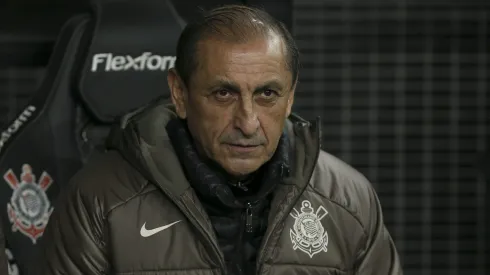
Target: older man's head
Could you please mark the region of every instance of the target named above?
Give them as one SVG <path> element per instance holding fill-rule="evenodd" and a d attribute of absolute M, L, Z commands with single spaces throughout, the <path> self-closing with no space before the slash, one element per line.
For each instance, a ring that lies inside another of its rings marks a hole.
<path fill-rule="evenodd" d="M 191 134 L 200 152 L 220 165 L 230 174 L 236 176 L 246 175 L 255 171 L 271 158 L 277 147 L 285 122 L 291 111 L 298 74 L 298 50 L 291 35 L 284 26 L 262 10 L 235 5 L 214 9 L 195 22 L 188 25 L 182 34 L 178 44 L 176 65 L 174 70 L 170 71 L 168 78 L 173 100 L 179 117 L 186 120 Z"/>

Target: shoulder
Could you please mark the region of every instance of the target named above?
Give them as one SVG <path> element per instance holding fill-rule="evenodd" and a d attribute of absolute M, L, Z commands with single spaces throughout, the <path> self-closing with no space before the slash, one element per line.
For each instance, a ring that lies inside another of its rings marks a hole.
<path fill-rule="evenodd" d="M 324 151 L 320 151 L 319 157 L 310 182 L 310 186 L 315 192 L 338 205 L 346 210 L 357 219 L 365 230 L 371 223 L 372 208 L 377 206 L 377 198 L 374 190 L 368 179 L 358 171 L 343 161 L 332 155 Z"/>
<path fill-rule="evenodd" d="M 98 154 L 88 161 L 86 165 L 74 175 L 70 181 L 69 187 L 63 191 L 67 192 L 66 196 L 72 198 L 67 203 L 82 203 L 87 210 L 98 211 L 102 211 L 101 215 L 106 216 L 112 210 L 128 201 L 151 188 L 146 179 L 116 151 L 109 151 L 104 153 Z"/>

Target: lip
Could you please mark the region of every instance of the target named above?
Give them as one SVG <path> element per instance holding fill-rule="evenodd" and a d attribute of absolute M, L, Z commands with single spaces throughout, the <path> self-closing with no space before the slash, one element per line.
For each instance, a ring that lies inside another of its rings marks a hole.
<path fill-rule="evenodd" d="M 227 144 L 227 145 L 231 150 L 236 152 L 239 153 L 249 153 L 254 151 L 260 146 L 242 146 L 234 144 Z"/>

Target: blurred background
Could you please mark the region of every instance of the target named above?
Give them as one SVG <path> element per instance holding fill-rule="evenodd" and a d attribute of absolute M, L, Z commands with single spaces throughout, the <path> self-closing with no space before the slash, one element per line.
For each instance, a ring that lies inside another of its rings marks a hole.
<path fill-rule="evenodd" d="M 403 263 L 405 274 L 420 275 L 490 274 L 489 225 L 490 117 L 490 0 L 281 0 L 269 1 L 242 1 L 261 6 L 285 23 L 293 33 L 301 52 L 302 69 L 295 104 L 295 111 L 309 120 L 321 115 L 323 123 L 323 149 L 339 157 L 364 173 L 375 186 L 383 207 L 385 222 L 394 239 Z M 28 104 L 45 76 L 46 68 L 62 26 L 73 15 L 89 11 L 89 5 L 83 0 L 72 1 L 54 0 L 0 0 L 0 131 L 6 129 Z M 173 1 L 178 12 L 184 18 L 192 18 L 197 6 L 210 7 L 230 1 L 187 0 Z"/>

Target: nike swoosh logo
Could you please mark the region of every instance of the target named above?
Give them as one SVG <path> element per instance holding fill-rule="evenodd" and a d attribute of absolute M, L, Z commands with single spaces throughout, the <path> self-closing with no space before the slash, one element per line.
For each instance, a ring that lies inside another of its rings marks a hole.
<path fill-rule="evenodd" d="M 178 223 L 182 221 L 180 220 L 170 224 L 152 229 L 150 230 L 146 229 L 146 221 L 141 228 L 140 233 L 141 236 L 144 237 L 149 237 L 164 230 L 165 230 Z"/>

